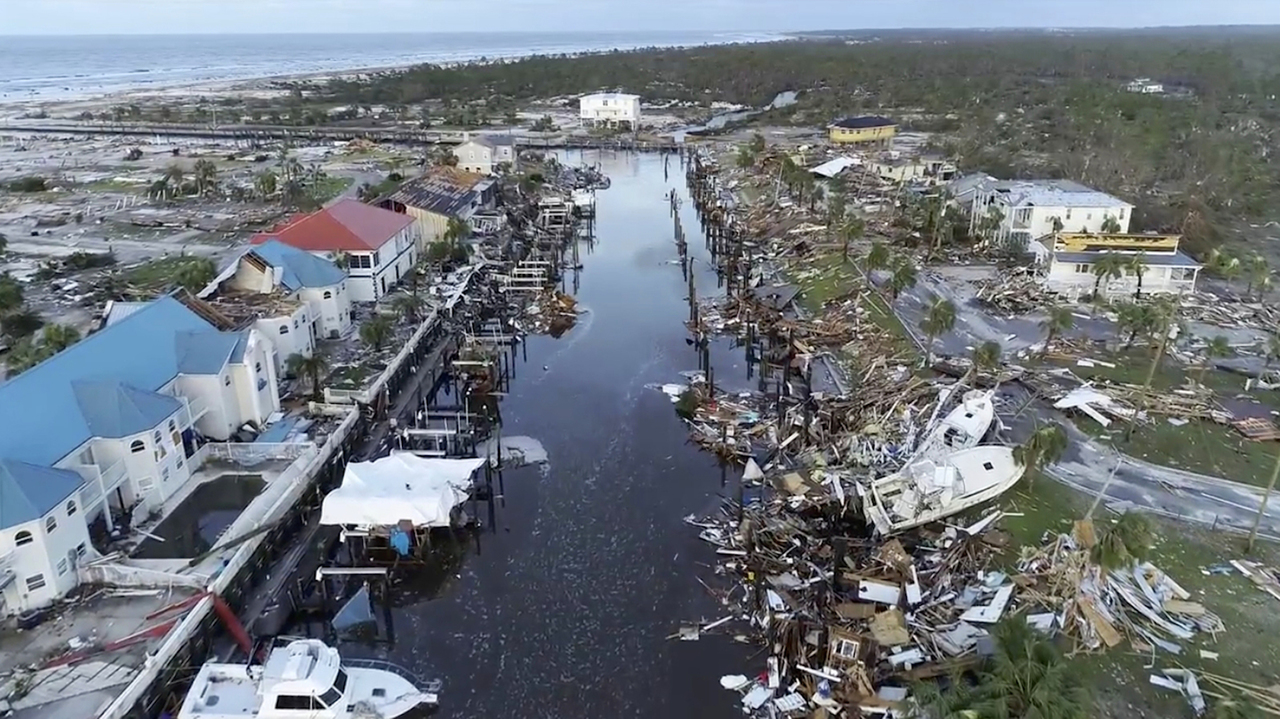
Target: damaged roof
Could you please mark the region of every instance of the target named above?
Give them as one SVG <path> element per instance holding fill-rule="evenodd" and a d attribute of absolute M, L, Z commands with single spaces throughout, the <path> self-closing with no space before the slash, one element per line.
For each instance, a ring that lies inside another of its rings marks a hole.
<path fill-rule="evenodd" d="M 896 122 L 886 117 L 880 116 L 867 115 L 863 116 L 851 117 L 839 119 L 832 123 L 832 127 L 844 129 L 866 129 L 871 128 L 896 126 Z"/>
<path fill-rule="evenodd" d="M 424 211 L 449 217 L 461 217 L 477 200 L 476 186 L 484 180 L 484 176 L 451 168 L 435 168 L 427 173 L 404 183 L 388 199 L 393 202 Z"/>
<path fill-rule="evenodd" d="M 282 271 L 280 279 L 285 288 L 294 291 L 304 288 L 326 287 L 340 284 L 347 278 L 346 273 L 332 262 L 274 239 L 270 239 L 248 250 L 270 265 Z"/>
<path fill-rule="evenodd" d="M 323 252 L 344 251 L 367 252 L 379 249 L 412 224 L 413 220 L 405 215 L 350 199 L 344 199 L 325 209 L 296 218 L 281 228 L 255 236 L 252 241 L 256 246 L 274 240 L 308 252 Z"/>

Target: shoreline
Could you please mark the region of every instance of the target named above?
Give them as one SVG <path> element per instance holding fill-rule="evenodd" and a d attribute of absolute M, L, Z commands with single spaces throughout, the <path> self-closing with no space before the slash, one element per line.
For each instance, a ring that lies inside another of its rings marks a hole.
<path fill-rule="evenodd" d="M 0 119 L 13 120 L 40 114 L 97 111 L 116 106 L 163 99 L 178 101 L 204 97 L 210 99 L 284 93 L 274 85 L 297 80 L 314 82 L 401 71 L 426 65 L 449 68 L 476 64 L 521 61 L 542 57 L 572 58 L 621 52 L 633 52 L 649 50 L 676 50 L 714 46 L 782 42 L 797 39 L 794 34 L 772 33 L 746 34 L 722 41 L 648 46 L 622 46 L 557 53 L 537 52 L 492 55 L 480 54 L 464 59 L 432 60 L 280 73 L 230 78 L 143 85 L 100 92 L 88 92 L 45 98 L 34 96 L 8 98 L 0 96 Z"/>

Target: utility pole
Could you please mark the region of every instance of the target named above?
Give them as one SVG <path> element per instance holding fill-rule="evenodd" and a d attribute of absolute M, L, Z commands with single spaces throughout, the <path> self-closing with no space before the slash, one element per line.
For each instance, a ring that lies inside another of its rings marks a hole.
<path fill-rule="evenodd" d="M 1277 458 L 1269 482 L 1263 497 L 1257 514 L 1251 528 L 1247 545 L 1247 553 L 1252 553 L 1261 521 L 1264 515 L 1278 478 L 1280 475 L 1280 451 L 1277 451 Z"/>

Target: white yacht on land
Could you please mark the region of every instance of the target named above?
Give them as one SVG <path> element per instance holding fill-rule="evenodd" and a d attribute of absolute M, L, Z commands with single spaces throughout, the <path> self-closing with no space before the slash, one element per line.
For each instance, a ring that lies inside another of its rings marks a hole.
<path fill-rule="evenodd" d="M 340 660 L 338 651 L 315 639 L 298 639 L 272 649 L 263 664 L 236 664 L 206 663 L 196 676 L 178 715 L 178 719 L 387 719 L 424 715 L 438 703 L 437 694 L 417 687 L 407 672 L 389 663 L 372 660 Z"/>
<path fill-rule="evenodd" d="M 954 408 L 937 424 L 931 428 L 911 460 L 939 459 L 953 452 L 977 446 L 988 432 L 995 418 L 994 391 L 976 389 L 965 392 L 959 405 Z"/>
<path fill-rule="evenodd" d="M 982 445 L 960 450 L 935 459 L 927 457 L 912 461 L 899 472 L 871 482 L 870 489 L 863 492 L 864 516 L 873 523 L 879 533 L 886 536 L 942 519 L 993 499 L 1008 490 L 1022 477 L 1025 469 L 1014 460 L 1012 447 Z"/>

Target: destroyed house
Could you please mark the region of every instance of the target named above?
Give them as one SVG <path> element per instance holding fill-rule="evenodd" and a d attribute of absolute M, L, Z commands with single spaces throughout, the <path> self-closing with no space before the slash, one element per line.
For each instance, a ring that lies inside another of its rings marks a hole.
<path fill-rule="evenodd" d="M 1058 233 L 1039 241 L 1037 253 L 1042 259 L 1040 266 L 1046 289 L 1074 299 L 1093 292 L 1096 284 L 1100 293 L 1107 297 L 1133 294 L 1137 291 L 1140 271 L 1143 293 L 1180 294 L 1193 292 L 1202 266 L 1179 249 L 1180 237 L 1175 235 Z M 1121 277 L 1108 273 L 1099 284 L 1094 267 L 1108 255 L 1119 255 Z"/>
<path fill-rule="evenodd" d="M 887 145 L 896 134 L 897 124 L 891 119 L 879 116 L 859 116 L 839 119 L 832 123 L 828 128 L 830 141 L 839 144 L 880 143 Z"/>
<path fill-rule="evenodd" d="M 414 223 L 401 214 L 348 199 L 317 212 L 295 218 L 281 228 L 255 236 L 251 242 L 259 244 L 274 240 L 346 266 L 351 301 L 374 302 L 389 293 L 415 266 L 419 252 L 418 233 Z"/>
<path fill-rule="evenodd" d="M 257 331 L 221 332 L 172 296 L 130 310 L 126 316 L 0 386 L 0 442 L 0 616 L 45 605 L 77 586 L 76 564 L 90 553 L 88 525 L 102 516 L 108 531 L 128 512 L 139 518 L 159 508 L 185 486 L 203 460 L 202 438 L 226 440 L 244 423 L 260 424 L 280 408 L 270 344 Z"/>
<path fill-rule="evenodd" d="M 975 233 L 985 217 L 996 212 L 1002 221 L 992 237 L 993 243 L 999 246 L 1021 247 L 1033 252 L 1039 251 L 1034 243 L 1051 234 L 1059 232 L 1100 233 L 1108 230 L 1120 234 L 1127 233 L 1134 205 L 1071 180 L 1027 180 L 1005 181 L 995 180 L 973 190 L 970 233 Z"/>
<path fill-rule="evenodd" d="M 294 354 L 312 356 L 318 339 L 339 338 L 352 328 L 351 296 L 347 288 L 347 273 L 331 261 L 271 239 L 260 244 L 251 246 L 225 268 L 197 297 L 225 319 L 227 327 L 238 329 L 253 325 L 276 346 L 277 372 L 282 372 L 288 358 Z"/>
<path fill-rule="evenodd" d="M 411 218 L 423 243 L 437 242 L 446 236 L 451 218 L 468 223 L 478 211 L 493 205 L 496 185 L 492 179 L 456 168 L 438 167 L 404 183 L 381 203 L 383 207 Z"/>

